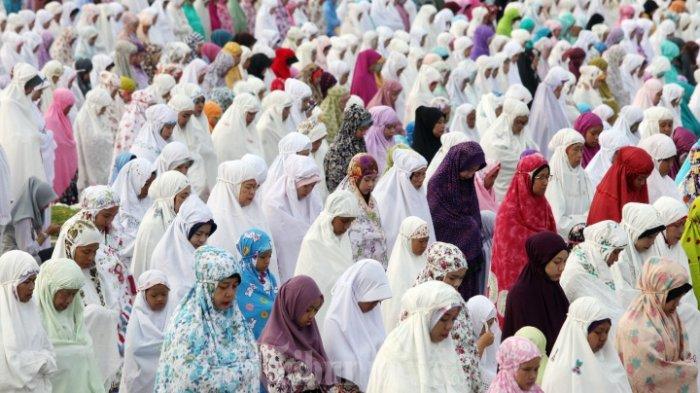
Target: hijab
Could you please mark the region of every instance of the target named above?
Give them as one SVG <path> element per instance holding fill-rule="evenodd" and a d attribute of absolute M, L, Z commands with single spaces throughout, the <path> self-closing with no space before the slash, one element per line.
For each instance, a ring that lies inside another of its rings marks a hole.
<path fill-rule="evenodd" d="M 444 115 L 441 110 L 433 107 L 420 106 L 416 109 L 415 116 L 416 114 L 415 126 L 413 134 L 413 140 L 411 147 L 428 161 L 431 161 L 440 147 L 440 139 L 433 134 L 433 129 L 440 119 L 444 119 Z"/>
<path fill-rule="evenodd" d="M 43 230 L 45 217 L 44 210 L 59 197 L 49 184 L 34 177 L 31 177 L 26 181 L 24 190 L 18 199 L 12 204 L 11 217 L 12 215 L 11 223 L 16 225 L 23 220 L 29 219 L 32 230 L 38 233 Z"/>
<path fill-rule="evenodd" d="M 589 130 L 594 127 L 602 126 L 603 122 L 599 116 L 591 112 L 587 112 L 580 115 L 573 124 L 573 128 L 580 133 L 583 138 L 585 139 Z M 580 165 L 585 168 L 599 150 L 601 146 L 591 147 L 584 143 L 583 152 L 583 157 Z"/>
<path fill-rule="evenodd" d="M 324 167 L 326 175 L 326 181 L 328 189 L 331 193 L 335 189 L 345 176 L 348 165 L 353 156 L 366 150 L 364 138 L 356 136 L 356 132 L 361 128 L 370 126 L 372 122 L 371 114 L 359 105 L 350 105 L 348 109 L 344 112 L 344 118 L 336 138 L 330 146 L 324 161 Z"/>
<path fill-rule="evenodd" d="M 562 87 L 559 99 L 554 92 L 559 86 L 563 86 L 568 79 L 568 75 L 563 68 L 556 66 L 549 70 L 543 82 L 537 88 L 532 105 L 529 126 L 530 130 L 538 130 L 533 137 L 538 146 L 542 155 L 549 158 L 553 153 L 548 150 L 548 143 L 557 131 L 571 126 L 566 114 L 565 105 L 565 94 Z"/>
<path fill-rule="evenodd" d="M 659 170 L 660 162 L 676 156 L 677 152 L 676 147 L 672 139 L 666 135 L 659 133 L 643 138 L 637 146 L 641 148 L 650 155 L 654 163 L 654 169 L 646 182 L 648 193 L 649 203 L 653 203 L 663 196 L 671 197 L 679 201 L 683 200 L 681 195 L 673 180 L 668 173 L 662 176 Z"/>
<path fill-rule="evenodd" d="M 522 390 L 516 381 L 515 376 L 521 364 L 540 357 L 540 353 L 536 345 L 526 338 L 520 337 L 509 337 L 501 343 L 497 355 L 497 359 L 499 367 L 499 371 L 488 390 L 488 393 L 522 393 L 526 392 L 539 393 L 544 392 L 536 383 L 527 391 Z"/>
<path fill-rule="evenodd" d="M 57 145 L 56 150 L 56 155 L 62 159 L 54 161 L 54 179 L 53 183 L 54 189 L 57 195 L 62 195 L 69 186 L 77 173 L 78 163 L 76 144 L 73 134 L 73 128 L 69 118 L 64 111 L 75 103 L 75 96 L 67 89 L 63 88 L 59 88 L 53 91 L 53 99 L 44 116 L 46 124 L 46 128 L 53 131 L 53 135 Z"/>
<path fill-rule="evenodd" d="M 169 106 L 165 104 L 157 104 L 145 109 L 145 115 L 146 121 L 139 131 L 129 151 L 140 158 L 146 159 L 151 162 L 155 162 L 157 157 L 160 155 L 163 149 L 170 140 L 164 140 L 161 134 L 163 128 L 167 125 L 174 125 L 177 120 L 177 113 Z"/>
<path fill-rule="evenodd" d="M 528 237 L 525 243 L 525 249 L 528 260 L 508 295 L 507 299 L 503 332 L 504 337 L 510 337 L 519 329 L 524 326 L 533 326 L 541 330 L 547 339 L 547 353 L 550 353 L 560 329 L 566 318 L 569 303 L 558 281 L 551 280 L 545 271 L 545 265 L 562 251 L 568 251 L 568 247 L 565 241 L 556 233 L 549 231 L 543 231 Z"/>
<path fill-rule="evenodd" d="M 395 111 L 391 107 L 385 106 L 376 106 L 368 109 L 372 117 L 372 124 L 364 136 L 367 152 L 373 156 L 377 162 L 380 173 L 384 173 L 387 150 L 394 144 L 394 140 L 393 136 L 388 138 L 385 136 L 384 132 L 387 127 L 393 126 L 396 134 L 402 134 L 401 123 Z"/>
<path fill-rule="evenodd" d="M 351 94 L 356 95 L 363 99 L 366 106 L 376 94 L 379 87 L 377 82 L 375 73 L 372 69 L 373 66 L 382 59 L 381 54 L 372 49 L 366 49 L 358 54 L 353 73 L 353 77 L 350 90 Z"/>

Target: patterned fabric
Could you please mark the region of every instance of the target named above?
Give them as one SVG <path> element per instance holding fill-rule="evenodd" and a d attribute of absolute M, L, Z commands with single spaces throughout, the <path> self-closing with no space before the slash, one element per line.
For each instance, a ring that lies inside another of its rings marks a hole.
<path fill-rule="evenodd" d="M 222 113 L 225 112 L 232 103 L 234 98 L 233 92 L 226 87 L 216 87 L 210 91 L 210 99 L 218 104 L 221 109 Z"/>
<path fill-rule="evenodd" d="M 499 366 L 499 372 L 489 388 L 488 393 L 512 393 L 531 392 L 542 393 L 542 390 L 536 384 L 528 390 L 524 391 L 520 388 L 515 379 L 515 375 L 520 365 L 533 359 L 540 356 L 540 352 L 536 346 L 526 338 L 518 337 L 510 337 L 502 342 L 497 355 L 497 359 Z"/>
<path fill-rule="evenodd" d="M 669 291 L 689 282 L 687 273 L 681 265 L 671 260 L 653 256 L 645 263 L 639 283 L 641 293 L 628 309 L 619 322 L 616 338 L 617 347 L 631 385 L 634 392 L 692 392 L 696 390 L 695 386 L 698 371 L 691 354 L 687 352 L 688 344 L 688 336 L 676 312 L 668 313 L 663 310 Z"/>
<path fill-rule="evenodd" d="M 202 88 L 205 92 L 209 92 L 218 87 L 225 86 L 225 77 L 227 73 L 234 65 L 234 60 L 231 54 L 222 50 L 218 54 L 214 60 L 209 66 L 202 84 Z"/>
<path fill-rule="evenodd" d="M 687 173 L 681 180 L 679 187 L 684 201 L 688 206 L 692 205 L 694 201 L 700 193 L 700 144 L 696 143 L 691 149 L 687 157 L 686 161 L 688 168 Z M 682 167 L 686 167 L 685 163 Z"/>
<path fill-rule="evenodd" d="M 694 285 L 693 290 L 697 299 L 700 299 L 700 200 L 695 200 L 690 209 L 681 240 L 682 247 L 688 257 L 688 261 L 691 274 L 691 281 Z"/>
<path fill-rule="evenodd" d="M 131 102 L 126 107 L 125 112 L 120 121 L 118 127 L 119 131 L 115 141 L 114 154 L 115 158 L 120 152 L 128 151 L 131 147 L 133 142 L 146 120 L 145 112 L 148 107 L 156 103 L 156 99 L 150 90 L 140 90 L 133 93 Z"/>
<path fill-rule="evenodd" d="M 272 240 L 265 232 L 259 229 L 254 228 L 247 231 L 241 235 L 236 248 L 242 257 L 241 264 L 241 281 L 236 298 L 241 311 L 256 339 L 260 336 L 270 315 L 278 290 L 276 277 L 267 269 L 261 273 L 256 267 L 257 258 L 261 253 L 272 250 Z"/>
<path fill-rule="evenodd" d="M 72 41 L 76 39 L 77 35 L 75 29 L 71 27 L 65 27 L 60 32 L 49 49 L 49 53 L 52 59 L 60 61 L 64 66 L 72 66 L 74 62 L 73 55 Z"/>
<path fill-rule="evenodd" d="M 260 344 L 260 350 L 263 372 L 265 376 L 266 386 L 268 393 L 308 392 L 317 391 L 321 391 L 315 375 L 308 367 L 305 363 L 285 354 L 272 345 Z M 332 393 L 339 393 L 344 391 L 334 387 L 328 391 Z"/>
<path fill-rule="evenodd" d="M 376 176 L 378 172 L 376 160 L 367 153 L 361 153 L 353 156 L 347 170 L 347 176 L 337 188 L 352 192 L 355 196 L 362 213 L 352 223 L 348 231 L 353 253 L 353 260 L 368 259 L 373 259 L 379 262 L 386 268 L 388 263 L 386 237 L 382 227 L 376 200 L 372 195 L 366 196 L 362 195 L 358 186 L 364 176 Z"/>
<path fill-rule="evenodd" d="M 92 238 L 91 233 L 97 232 L 97 228 L 90 222 L 85 220 L 78 220 L 73 223 L 66 232 L 64 244 L 68 258 L 75 259 L 75 251 L 78 246 L 84 246 L 91 243 L 80 240 L 87 236 Z M 102 306 L 105 306 L 105 299 L 97 269 L 97 265 L 93 265 L 89 270 L 89 276 L 94 286 Z M 85 294 L 81 288 L 81 296 L 84 300 Z M 95 238 L 94 237 L 95 243 L 99 243 L 99 237 Z"/>
<path fill-rule="evenodd" d="M 329 150 L 324 160 L 324 167 L 326 175 L 326 181 L 329 192 L 334 191 L 345 176 L 348 165 L 355 155 L 367 151 L 363 137 L 358 138 L 355 134 L 362 124 L 366 124 L 372 121 L 370 113 L 359 105 L 351 105 L 344 114 L 344 118 L 337 136 L 333 143 L 330 145 Z"/>
<path fill-rule="evenodd" d="M 166 330 L 155 385 L 155 392 L 192 391 L 242 392 L 257 392 L 259 388 L 259 379 L 260 369 L 258 351 L 252 334 L 246 325 L 242 315 L 235 304 L 224 310 L 215 309 L 212 298 L 217 283 L 238 273 L 238 268 L 234 257 L 225 250 L 211 246 L 201 246 L 195 253 L 196 284 L 178 306 Z"/>
<path fill-rule="evenodd" d="M 451 336 L 455 345 L 455 349 L 463 370 L 466 374 L 469 385 L 465 387 L 464 392 L 482 392 L 481 374 L 479 367 L 479 357 L 476 351 L 476 333 L 473 328 L 466 302 L 462 301 L 461 310 L 456 319 L 451 332 Z M 427 249 L 427 264 L 416 280 L 414 286 L 433 280 L 442 281 L 447 274 L 467 267 L 467 262 L 462 252 L 457 246 L 443 242 L 435 242 Z M 401 320 L 405 319 L 406 315 L 402 315 Z"/>
<path fill-rule="evenodd" d="M 344 111 L 344 107 L 342 104 L 342 99 L 349 94 L 348 89 L 342 86 L 337 85 L 329 89 L 326 97 L 322 102 L 320 106 L 322 113 L 321 119 L 326 126 L 328 134 L 328 140 L 334 142 L 342 121 Z"/>

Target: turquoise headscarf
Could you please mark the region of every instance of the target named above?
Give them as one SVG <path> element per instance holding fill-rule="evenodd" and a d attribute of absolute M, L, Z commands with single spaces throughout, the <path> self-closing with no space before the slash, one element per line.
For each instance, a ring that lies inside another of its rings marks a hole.
<path fill-rule="evenodd" d="M 256 269 L 257 256 L 272 249 L 272 243 L 270 237 L 262 230 L 255 228 L 246 231 L 240 238 L 236 247 L 242 257 L 241 264 L 241 283 L 238 290 L 237 297 L 238 306 L 257 340 L 260 336 L 269 318 L 278 290 L 276 279 L 267 269 L 263 274 Z"/>
<path fill-rule="evenodd" d="M 527 32 L 531 32 L 534 30 L 535 26 L 535 22 L 532 18 L 528 17 L 524 17 L 520 22 L 519 26 L 520 28 L 529 31 Z"/>

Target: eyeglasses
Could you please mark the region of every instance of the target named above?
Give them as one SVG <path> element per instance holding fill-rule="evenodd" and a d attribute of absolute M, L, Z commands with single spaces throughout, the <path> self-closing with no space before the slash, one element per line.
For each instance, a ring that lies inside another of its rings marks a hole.
<path fill-rule="evenodd" d="M 552 176 L 551 174 L 546 176 L 542 175 L 539 175 L 534 177 L 534 180 L 541 181 L 549 181 L 553 178 L 553 174 Z"/>

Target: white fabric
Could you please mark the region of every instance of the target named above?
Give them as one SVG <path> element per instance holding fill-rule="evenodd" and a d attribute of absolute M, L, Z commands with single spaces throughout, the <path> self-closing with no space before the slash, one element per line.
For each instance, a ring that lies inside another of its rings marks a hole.
<path fill-rule="evenodd" d="M 161 131 L 166 124 L 174 124 L 177 120 L 177 113 L 167 105 L 163 104 L 157 104 L 150 107 L 145 111 L 146 121 L 140 130 L 129 151 L 137 157 L 146 159 L 154 163 L 170 139 L 166 140 L 161 136 Z"/>
<path fill-rule="evenodd" d="M 586 241 L 574 247 L 569 256 L 559 282 L 570 303 L 581 297 L 588 296 L 596 298 L 610 309 L 613 321 L 618 321 L 626 309 L 622 303 L 621 292 L 616 290 L 612 273 L 607 260 L 614 250 L 623 248 L 629 244 L 626 233 L 617 222 L 605 220 L 585 228 L 583 233 Z"/>
<path fill-rule="evenodd" d="M 427 181 L 423 182 L 422 186 L 418 189 L 412 184 L 410 178 L 412 173 L 427 167 L 427 161 L 421 155 L 410 149 L 395 149 L 393 153 L 393 165 L 380 179 L 371 194 L 376 201 L 379 214 L 386 237 L 387 244 L 393 244 L 399 234 L 403 220 L 410 216 L 415 216 L 427 221 L 431 240 L 435 240 L 435 235 L 427 199 Z"/>
<path fill-rule="evenodd" d="M 671 197 L 679 201 L 683 200 L 679 190 L 676 186 L 674 180 L 667 174 L 662 176 L 659 170 L 659 161 L 671 158 L 676 156 L 677 152 L 675 144 L 671 138 L 663 134 L 656 134 L 651 136 L 643 138 L 637 146 L 641 148 L 647 152 L 653 159 L 655 168 L 647 179 L 647 188 L 650 203 L 653 203 L 663 196 Z"/>
<path fill-rule="evenodd" d="M 471 298 L 467 301 L 468 314 L 472 324 L 473 331 L 479 336 L 486 326 L 494 336 L 494 342 L 489 346 L 484 349 L 479 363 L 482 382 L 486 385 L 490 385 L 497 373 L 497 369 L 498 365 L 496 357 L 499 345 L 500 346 L 502 333 L 498 321 L 494 320 L 488 325 L 488 321 L 496 318 L 496 309 L 493 303 L 489 299 L 482 295 L 478 295 Z"/>
<path fill-rule="evenodd" d="M 639 126 L 638 132 L 641 139 L 660 133 L 659 122 L 665 120 L 673 120 L 673 113 L 667 108 L 660 106 L 655 106 L 644 110 L 644 114 L 643 119 Z"/>
<path fill-rule="evenodd" d="M 621 148 L 627 146 L 627 139 L 624 134 L 617 132 L 614 128 L 603 132 L 599 135 L 599 141 L 600 149 L 589 163 L 585 169 L 594 191 L 611 166 L 615 153 Z"/>
<path fill-rule="evenodd" d="M 449 151 L 451 147 L 470 140 L 468 136 L 462 133 L 456 132 L 450 132 L 444 134 L 440 137 L 441 145 L 440 149 L 436 153 L 428 166 L 424 183 L 426 183 L 430 180 Z"/>
<path fill-rule="evenodd" d="M 375 260 L 363 259 L 352 265 L 343 273 L 334 286 L 323 329 L 323 338 L 326 353 L 336 375 L 354 383 L 363 391 L 367 391 L 367 385 L 373 361 L 385 338 L 385 333 L 379 304 L 365 314 L 360 308 L 357 302 L 369 302 L 382 301 L 392 297 L 392 292 L 382 265 Z"/>
<path fill-rule="evenodd" d="M 390 332 L 399 322 L 401 307 L 401 299 L 403 295 L 408 289 L 412 287 L 416 279 L 427 263 L 425 251 L 420 255 L 414 254 L 412 250 L 412 239 L 417 239 L 425 236 L 428 232 L 428 223 L 418 217 L 411 216 L 404 219 L 401 225 L 401 229 L 397 239 L 394 244 L 386 272 L 393 295 L 391 299 L 388 299 L 382 302 L 382 313 L 384 324 L 386 331 Z"/>
<path fill-rule="evenodd" d="M 639 132 L 632 132 L 632 128 L 635 124 L 638 125 L 643 120 L 644 114 L 643 110 L 635 106 L 626 106 L 621 109 L 617 119 L 611 128 L 611 130 L 624 136 L 626 141 L 626 145 L 635 145 L 639 142 L 640 138 Z"/>
<path fill-rule="evenodd" d="M 600 69 L 594 66 L 585 65 L 580 67 L 580 76 L 573 95 L 573 98 L 576 103 L 586 103 L 592 108 L 602 104 L 602 99 L 598 90 L 593 87 L 596 80 L 601 76 L 602 72 Z"/>
<path fill-rule="evenodd" d="M 11 187 L 11 174 L 8 159 L 3 147 L 0 143 L 0 227 L 6 225 L 11 219 L 11 204 L 12 200 Z M 0 236 L 2 232 L 0 229 Z"/>
<path fill-rule="evenodd" d="M 348 191 L 338 189 L 327 198 L 324 209 L 319 215 L 306 233 L 302 242 L 294 275 L 307 275 L 313 278 L 326 299 L 330 298 L 333 285 L 348 267 L 353 264 L 351 245 L 347 231 L 339 236 L 335 235 L 332 225 L 332 220 L 336 217 L 356 218 L 361 214 L 359 210 L 355 195 Z M 317 320 L 325 320 L 326 309 L 322 308 L 317 315 Z"/>
<path fill-rule="evenodd" d="M 387 337 L 375 359 L 370 376 L 367 393 L 396 393 L 410 391 L 420 393 L 438 392 L 451 393 L 462 392 L 466 381 L 462 378 L 463 373 L 450 336 L 437 343 L 433 343 L 430 338 L 431 321 L 436 315 L 438 319 L 447 311 L 462 304 L 462 299 L 455 289 L 440 281 L 431 280 L 408 290 L 402 299 L 402 310 L 407 311 L 407 318 L 398 325 Z"/>
<path fill-rule="evenodd" d="M 25 83 L 37 75 L 38 71 L 32 65 L 21 63 L 14 68 L 13 79 L 9 86 L 0 93 L 0 145 L 5 151 L 5 159 L 11 172 L 10 181 L 10 195 L 13 200 L 17 200 L 25 188 L 27 180 L 33 176 L 41 180 L 47 179 L 41 154 L 42 135 L 40 131 L 38 120 L 34 116 L 34 104 L 25 93 L 24 87 Z"/>
<path fill-rule="evenodd" d="M 165 308 L 159 311 L 152 310 L 146 301 L 146 290 L 159 284 L 170 288 L 166 274 L 158 270 L 146 270 L 138 280 L 138 293 L 135 298 L 125 338 L 124 366 L 122 370 L 122 377 L 119 389 L 123 393 L 151 392 L 153 389 L 165 329 L 176 305 L 175 299 L 169 298 Z"/>
<path fill-rule="evenodd" d="M 130 269 L 135 281 L 138 281 L 142 273 L 151 268 L 151 257 L 156 246 L 170 224 L 174 219 L 177 213 L 174 207 L 174 200 L 176 195 L 190 186 L 190 182 L 185 175 L 176 171 L 168 171 L 161 174 L 154 180 L 149 189 L 148 194 L 153 203 L 149 209 L 145 212 L 134 241 L 134 249 Z"/>
<path fill-rule="evenodd" d="M 153 164 L 148 160 L 141 158 L 136 158 L 128 162 L 120 171 L 112 186 L 112 188 L 119 197 L 120 201 L 120 208 L 112 223 L 112 227 L 117 230 L 124 239 L 125 243 L 123 245 L 125 249 L 119 250 L 120 254 L 131 256 L 133 252 L 133 242 L 136 236 L 141 220 L 146 212 L 152 204 L 152 200 L 147 196 L 141 199 L 139 196 L 146 183 L 152 175 L 154 171 Z"/>
<path fill-rule="evenodd" d="M 40 393 L 51 393 L 50 375 L 57 370 L 55 357 L 51 343 L 43 326 L 39 310 L 35 298 L 23 303 L 19 301 L 16 290 L 17 286 L 31 276 L 38 274 L 39 267 L 34 259 L 30 254 L 17 250 L 5 252 L 0 258 L 0 316 L 0 330 L 2 334 L 0 341 L 0 390 L 7 392 L 23 392 L 28 391 Z"/>
<path fill-rule="evenodd" d="M 173 170 L 182 165 L 188 163 L 192 166 L 194 160 L 187 147 L 184 143 L 178 141 L 174 141 L 165 145 L 160 154 L 156 159 L 154 163 L 158 176 L 168 171 Z"/>
<path fill-rule="evenodd" d="M 480 141 L 480 134 L 478 129 L 469 127 L 467 123 L 467 118 L 471 113 L 476 111 L 475 106 L 470 103 L 465 103 L 457 107 L 449 127 L 449 133 L 443 135 L 448 135 L 451 133 L 459 133 L 464 134 L 467 138 L 462 140 L 464 141 L 468 140 L 478 142 Z M 442 136 L 441 141 L 442 143 Z"/>
<path fill-rule="evenodd" d="M 633 102 L 636 94 L 642 85 L 642 80 L 637 75 L 638 69 L 645 61 L 645 57 L 639 54 L 630 52 L 626 54 L 620 67 L 620 75 L 625 91 L 629 93 L 629 102 Z"/>
<path fill-rule="evenodd" d="M 284 173 L 279 178 L 275 179 L 270 191 L 263 199 L 262 208 L 268 223 L 274 223 L 271 226 L 277 257 L 279 272 L 278 282 L 280 285 L 293 276 L 300 248 L 304 235 L 321 211 L 323 206 L 322 201 L 315 189 L 308 195 L 300 200 L 297 196 L 297 183 L 302 182 L 310 182 L 317 183 L 320 178 L 320 170 L 313 158 L 299 155 L 290 155 L 286 160 L 284 166 Z"/>
<path fill-rule="evenodd" d="M 557 231 L 564 239 L 568 239 L 573 227 L 579 224 L 585 224 L 590 206 L 595 190 L 586 172 L 580 164 L 574 168 L 571 167 L 566 151 L 571 145 L 580 144 L 583 149 L 584 137 L 578 132 L 568 127 L 557 132 L 549 143 L 549 151 L 554 153 L 549 161 L 550 173 L 553 177 L 546 188 L 545 196 L 548 201 L 557 224 Z"/>
<path fill-rule="evenodd" d="M 637 286 L 637 281 L 641 277 L 643 264 L 648 258 L 654 255 L 651 249 L 641 252 L 637 250 L 634 244 L 641 234 L 648 230 L 663 226 L 661 219 L 657 211 L 651 206 L 652 205 L 629 202 L 623 208 L 621 225 L 627 234 L 628 240 L 628 244 L 620 254 L 618 262 L 611 267 L 613 277 L 616 290 L 624 308 L 628 307 L 631 302 L 636 298 L 639 293 Z"/>
<path fill-rule="evenodd" d="M 292 104 L 290 118 L 292 125 L 294 129 L 304 120 L 308 117 L 306 115 L 302 110 L 302 103 L 304 100 L 312 97 L 312 92 L 310 87 L 305 83 L 293 78 L 288 78 L 285 82 L 285 92 L 288 93 L 292 100 Z"/>
<path fill-rule="evenodd" d="M 593 322 L 612 318 L 611 313 L 600 300 L 592 297 L 582 297 L 570 304 L 567 318 L 563 325 L 551 351 L 543 379 L 542 386 L 543 391 L 564 391 L 574 393 L 590 392 L 631 393 L 631 388 L 619 356 L 611 339 L 607 340 L 601 349 L 594 353 L 587 339 L 589 327 Z M 572 367 L 579 366 L 578 372 L 572 372 Z"/>
<path fill-rule="evenodd" d="M 74 132 L 78 153 L 78 191 L 89 186 L 107 184 L 111 173 L 111 160 L 105 158 L 105 153 L 113 150 L 116 127 L 116 123 L 113 128 L 109 122 L 106 108 L 113 104 L 111 96 L 105 89 L 97 87 L 87 93 L 85 103 L 79 111 L 74 124 Z"/>
<path fill-rule="evenodd" d="M 531 109 L 531 120 L 528 128 L 534 131 L 533 139 L 543 156 L 548 159 L 552 156 L 553 152 L 548 149 L 548 144 L 556 132 L 564 128 L 570 128 L 571 126 L 566 114 L 565 107 L 565 97 L 563 89 L 558 99 L 553 91 L 558 87 L 563 85 L 568 79 L 568 73 L 562 68 L 557 66 L 550 69 L 545 78 L 537 87 Z"/>
<path fill-rule="evenodd" d="M 195 283 L 194 258 L 195 247 L 190 243 L 188 236 L 189 232 L 196 224 L 208 222 L 213 218 L 210 209 L 195 195 L 191 195 L 182 205 L 177 215 L 168 227 L 153 251 L 151 262 L 152 268 L 162 271 L 167 276 L 170 283 L 170 299 L 177 304 L 185 296 Z M 217 228 L 216 234 L 222 228 Z"/>
<path fill-rule="evenodd" d="M 516 117 L 529 115 L 529 111 L 526 104 L 516 100 L 508 99 L 504 102 L 503 109 L 501 114 L 494 123 L 482 136 L 481 144 L 487 159 L 500 162 L 501 168 L 493 188 L 496 193 L 498 200 L 502 200 L 505 195 L 516 170 L 517 164 L 519 162 L 521 153 L 528 148 L 536 148 L 534 142 L 526 135 L 524 129 L 517 135 L 513 133 L 512 128 L 513 123 Z"/>
<path fill-rule="evenodd" d="M 267 163 L 269 166 L 278 155 L 278 144 L 283 137 L 294 131 L 293 125 L 289 116 L 283 120 L 283 111 L 287 108 L 292 108 L 292 98 L 287 92 L 277 90 L 270 93 L 263 100 L 262 104 L 263 112 L 256 127 L 261 142 L 262 152 Z"/>
<path fill-rule="evenodd" d="M 416 109 L 420 106 L 429 106 L 430 102 L 435 96 L 434 92 L 430 90 L 430 85 L 434 83 L 438 83 L 442 80 L 440 72 L 430 65 L 423 65 L 420 69 L 411 89 L 406 96 L 404 120 L 403 124 L 407 124 L 414 121 Z"/>
<path fill-rule="evenodd" d="M 311 151 L 311 141 L 309 137 L 298 132 L 291 132 L 280 139 L 277 147 L 278 153 L 269 167 L 266 175 L 272 180 L 261 185 L 258 191 L 260 195 L 264 198 L 272 187 L 275 180 L 278 179 L 284 175 L 284 167 L 286 159 L 290 156 L 298 154 L 304 150 Z"/>
<path fill-rule="evenodd" d="M 234 101 L 231 105 L 224 113 L 215 127 L 212 132 L 212 140 L 218 161 L 220 163 L 231 160 L 239 159 L 247 153 L 262 155 L 262 148 L 259 136 L 255 128 L 255 122 L 251 122 L 250 125 L 246 125 L 246 113 L 257 113 L 260 109 L 260 105 L 258 99 L 249 93 L 244 93 L 235 97 Z"/>

